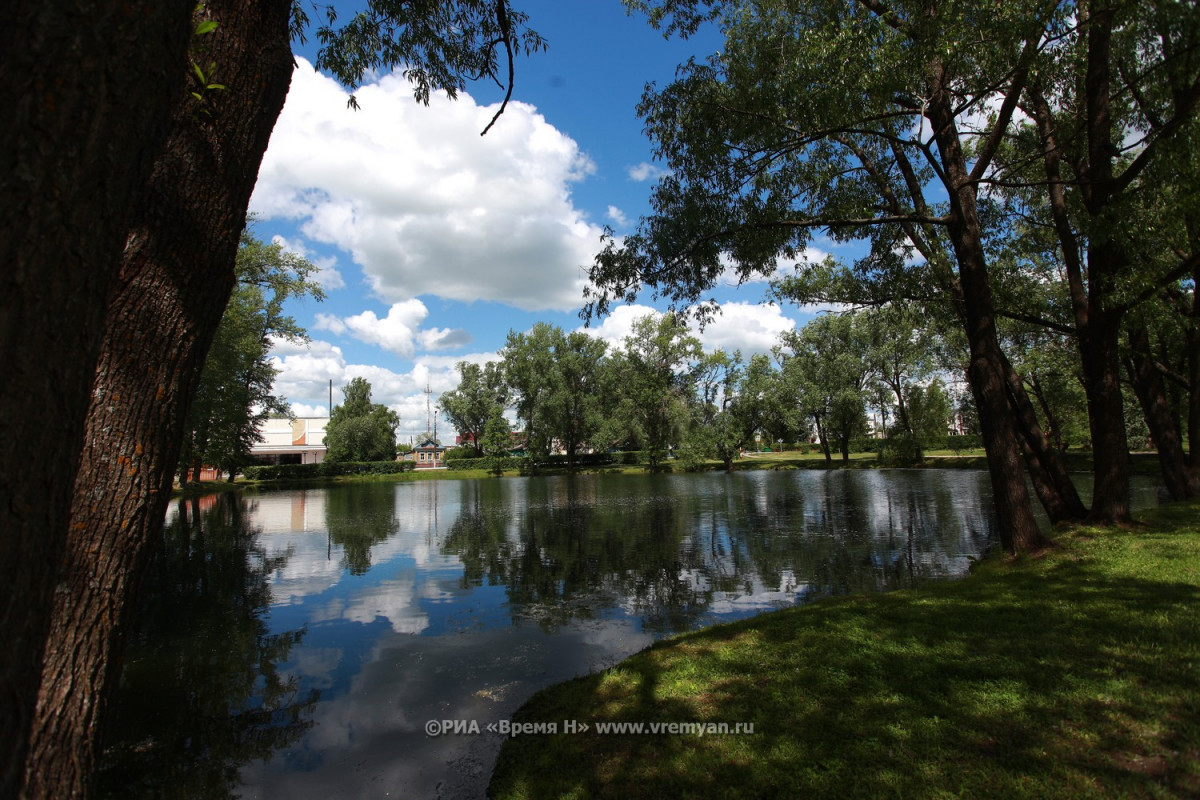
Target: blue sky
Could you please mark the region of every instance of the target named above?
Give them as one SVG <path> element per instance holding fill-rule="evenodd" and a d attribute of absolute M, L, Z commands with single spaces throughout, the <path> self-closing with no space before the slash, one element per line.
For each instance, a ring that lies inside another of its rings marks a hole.
<path fill-rule="evenodd" d="M 516 5 L 529 13 L 532 27 L 549 39 L 549 50 L 518 61 L 514 101 L 487 137 L 479 136 L 502 96 L 495 84 L 478 83 L 453 102 L 436 95 L 427 108 L 411 100 L 411 89 L 400 75 L 379 76 L 356 91 L 361 109 L 346 108 L 346 90 L 311 70 L 312 48 L 302 48 L 286 106 L 272 137 L 251 205 L 259 238 L 275 239 L 319 265 L 328 300 L 294 303 L 289 310 L 313 337 L 309 346 L 281 344 L 275 349 L 279 388 L 299 415 L 325 415 L 331 379 L 335 404 L 341 401 L 338 388 L 359 375 L 372 382 L 374 398 L 400 413 L 402 441 L 426 429 L 426 385 L 437 395 L 458 385 L 457 362 L 494 359 L 510 330 L 525 331 L 539 320 L 578 329 L 585 267 L 599 247 L 603 225 L 628 234 L 646 211 L 654 180 L 662 174 L 634 110 L 647 81 L 670 82 L 677 65 L 692 55 L 703 58 L 721 47 L 714 34 L 687 41 L 665 40 L 639 15 L 627 16 L 619 0 L 520 0 Z M 717 292 L 725 313 L 700 336 L 706 348 L 763 352 L 786 330 L 812 317 L 811 312 L 764 304 L 765 282 Z M 648 302 L 618 309 L 591 331 L 618 345 L 635 318 L 651 311 Z M 448 423 L 439 420 L 439 434 L 451 434 Z"/>

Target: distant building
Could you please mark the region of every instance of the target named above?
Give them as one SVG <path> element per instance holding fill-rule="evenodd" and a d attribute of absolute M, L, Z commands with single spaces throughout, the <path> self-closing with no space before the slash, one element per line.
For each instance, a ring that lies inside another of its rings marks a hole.
<path fill-rule="evenodd" d="M 298 418 L 291 420 L 284 418 L 269 418 L 262 423 L 259 430 L 263 440 L 251 447 L 250 454 L 258 463 L 275 464 L 310 464 L 323 462 L 327 449 L 324 442 L 325 430 L 329 421 L 328 417 Z"/>
<path fill-rule="evenodd" d="M 413 449 L 411 455 L 417 469 L 440 468 L 444 466 L 443 461 L 445 449 L 436 439 L 428 435 L 424 435 Z"/>

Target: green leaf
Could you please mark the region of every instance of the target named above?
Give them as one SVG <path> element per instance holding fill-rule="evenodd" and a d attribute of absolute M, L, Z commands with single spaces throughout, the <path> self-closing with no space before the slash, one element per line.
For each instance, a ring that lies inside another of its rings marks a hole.
<path fill-rule="evenodd" d="M 198 23 L 195 29 L 194 33 L 196 36 L 209 34 L 218 28 L 218 23 L 213 20 L 208 20 Z"/>

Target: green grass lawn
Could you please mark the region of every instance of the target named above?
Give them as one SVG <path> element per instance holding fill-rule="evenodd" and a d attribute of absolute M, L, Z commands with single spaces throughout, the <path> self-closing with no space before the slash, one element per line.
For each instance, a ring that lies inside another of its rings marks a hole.
<path fill-rule="evenodd" d="M 1059 548 L 1039 558 L 988 561 L 964 579 L 904 592 L 829 600 L 688 634 L 660 643 L 606 671 L 543 690 L 522 707 L 515 720 L 588 723 L 589 733 L 522 736 L 506 741 L 489 792 L 499 798 L 616 797 L 875 798 L 898 797 L 1200 797 L 1200 503 L 1156 508 L 1133 530 L 1079 529 L 1058 535 Z M 608 721 L 754 723 L 754 735 L 596 735 L 595 724 Z"/>

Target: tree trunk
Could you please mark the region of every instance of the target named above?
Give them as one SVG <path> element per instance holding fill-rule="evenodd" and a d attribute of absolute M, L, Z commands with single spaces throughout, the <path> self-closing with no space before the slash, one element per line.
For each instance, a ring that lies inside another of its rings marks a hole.
<path fill-rule="evenodd" d="M 1187 474 L 1189 481 L 1195 488 L 1195 494 L 1200 497 L 1200 300 L 1197 296 L 1200 274 L 1194 268 L 1189 277 L 1193 287 L 1189 305 L 1185 307 L 1184 338 L 1186 350 L 1187 388 L 1187 428 L 1189 449 Z M 1194 213 L 1187 216 L 1187 228 L 1193 253 L 1200 251 L 1200 221 Z"/>
<path fill-rule="evenodd" d="M 943 71 L 935 67 L 928 111 L 946 178 L 951 218 L 948 231 L 957 261 L 970 359 L 967 375 L 977 405 L 997 513 L 1001 545 L 1010 553 L 1038 550 L 1050 544 L 1039 529 L 1033 513 L 1022 467 L 1022 455 L 1016 426 L 1010 410 L 1002 354 L 996 332 L 994 306 L 990 290 L 976 197 L 977 185 L 970 177 L 954 117 L 951 94 Z"/>
<path fill-rule="evenodd" d="M 1118 320 L 1098 307 L 1100 291 L 1092 291 L 1094 302 L 1089 314 L 1090 325 L 1079 333 L 1079 339 L 1093 450 L 1093 500 L 1090 520 L 1106 524 L 1130 522 L 1130 485 L 1129 452 L 1124 417 L 1124 403 L 1119 381 Z M 1093 274 L 1090 283 L 1094 286 L 1103 280 Z M 1093 245 L 1092 255 L 1098 251 Z"/>
<path fill-rule="evenodd" d="M 289 0 L 208 0 L 205 12 L 221 26 L 207 38 L 205 59 L 217 63 L 218 75 L 228 90 L 208 92 L 202 108 L 186 90 L 175 93 L 169 137 L 155 157 L 154 170 L 143 191 L 127 243 L 115 296 L 110 304 L 87 422 L 86 444 L 76 481 L 66 559 L 57 593 L 26 776 L 28 798 L 86 797 L 96 756 L 98 727 L 105 699 L 118 674 L 120 648 L 139 582 L 164 516 L 190 400 L 234 281 L 235 256 L 248 201 L 267 142 L 287 91 L 292 65 L 288 34 Z"/>
<path fill-rule="evenodd" d="M 1068 445 L 1062 438 L 1061 424 L 1058 418 L 1054 413 L 1048 402 L 1037 373 L 1030 371 L 1030 387 L 1046 420 L 1054 445 L 1058 452 L 1065 453 Z"/>
<path fill-rule="evenodd" d="M 1088 156 L 1083 171 L 1088 178 L 1082 189 L 1086 208 L 1099 235 L 1088 241 L 1088 273 L 1085 280 L 1079 240 L 1070 222 L 1065 186 L 1060 167 L 1061 151 L 1052 110 L 1039 89 L 1031 92 L 1035 117 L 1043 144 L 1043 158 L 1051 216 L 1062 252 L 1083 372 L 1094 458 L 1093 507 L 1089 518 L 1103 523 L 1123 522 L 1129 520 L 1129 481 L 1128 452 L 1120 387 L 1118 349 L 1120 313 L 1108 308 L 1114 278 L 1125 256 L 1118 242 L 1099 239 L 1106 226 L 1102 218 L 1113 196 L 1111 121 L 1109 113 L 1108 50 L 1113 21 L 1111 8 L 1093 13 L 1088 26 L 1088 66 L 1086 80 L 1086 123 L 1088 131 Z"/>
<path fill-rule="evenodd" d="M 832 464 L 832 459 L 831 450 L 821 420 L 821 414 L 814 414 L 814 419 L 818 437 L 818 441 L 827 464 Z"/>
<path fill-rule="evenodd" d="M 1119 152 L 1113 141 L 1111 42 L 1116 20 L 1116 8 L 1100 4 L 1087 9 L 1087 65 L 1084 86 L 1087 141 L 1087 158 L 1081 190 L 1094 233 L 1088 240 L 1087 325 L 1077 325 L 1077 330 L 1092 439 L 1094 464 L 1094 489 L 1091 519 L 1105 524 L 1122 523 L 1130 521 L 1128 444 L 1124 424 L 1124 406 L 1119 379 L 1119 332 L 1122 313 L 1110 307 L 1114 301 L 1116 276 L 1128 266 L 1128 254 L 1109 220 L 1118 191 L 1114 181 L 1114 155 Z"/>
<path fill-rule="evenodd" d="M 1022 442 L 1025 460 L 1032 484 L 1052 524 L 1063 522 L 1082 522 L 1088 513 L 1058 451 L 1050 446 L 1020 377 L 1002 351 L 1002 357 L 1012 410 Z"/>
<path fill-rule="evenodd" d="M 107 300 L 115 279 L 134 198 L 150 171 L 153 153 L 165 134 L 169 105 L 184 77 L 192 3 L 131 1 L 122 4 L 51 0 L 16 0 L 7 4 L 0 32 L 0 107 L 6 112 L 0 135 L 0 375 L 0 652 L 0 799 L 18 795 L 35 705 L 57 571 L 66 540 L 71 486 L 77 468 Z"/>
<path fill-rule="evenodd" d="M 1189 453 L 1188 470 L 1189 480 L 1197 486 L 1197 494 L 1200 495 L 1200 303 L 1194 295 L 1192 301 L 1194 307 L 1186 336 L 1187 347 L 1188 385 L 1188 431 Z"/>
<path fill-rule="evenodd" d="M 897 401 L 898 418 L 902 427 L 907 433 L 915 435 L 909 416 L 907 406 L 905 402 L 902 382 L 897 378 L 893 380 L 886 381 L 895 394 Z M 885 427 L 884 434 L 886 438 L 888 434 Z"/>
<path fill-rule="evenodd" d="M 1149 334 L 1144 325 L 1136 324 L 1130 326 L 1128 335 L 1131 353 L 1126 369 L 1142 410 L 1147 426 L 1154 440 L 1164 482 L 1173 500 L 1182 500 L 1194 496 L 1194 488 L 1189 485 L 1187 460 L 1182 444 L 1182 437 L 1177 415 L 1168 400 L 1162 377 L 1155 365 L 1151 350 Z"/>

